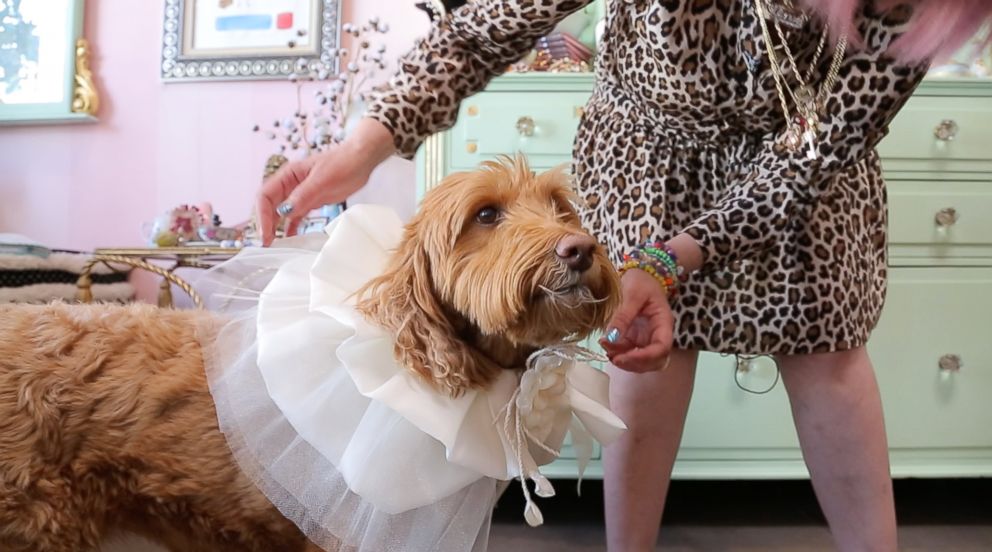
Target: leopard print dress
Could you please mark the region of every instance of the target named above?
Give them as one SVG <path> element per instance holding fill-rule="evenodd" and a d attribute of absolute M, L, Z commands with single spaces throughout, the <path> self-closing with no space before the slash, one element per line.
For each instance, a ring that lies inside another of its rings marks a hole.
<path fill-rule="evenodd" d="M 826 102 L 822 136 L 815 161 L 780 145 L 785 124 L 752 0 L 612 0 L 597 62 L 597 84 L 582 118 L 574 147 L 574 166 L 584 222 L 618 262 L 624 253 L 646 239 L 666 239 L 686 231 L 703 248 L 704 267 L 691 275 L 673 304 L 676 347 L 739 354 L 802 354 L 850 349 L 865 344 L 878 319 L 886 291 L 886 194 L 875 144 L 886 134 L 888 123 L 915 89 L 927 68 L 899 66 L 882 53 L 912 15 L 906 7 L 877 13 L 869 0 L 857 19 L 863 42 L 845 56 L 835 88 Z M 390 128 L 400 154 L 411 158 L 426 136 L 453 125 L 460 100 L 484 88 L 488 81 L 526 53 L 537 38 L 552 30 L 556 22 L 588 2 L 577 0 L 477 0 L 453 13 L 402 60 L 397 75 L 373 95 L 368 114 Z M 815 63 L 815 48 L 824 28 L 813 20 L 786 35 L 800 67 L 812 67 L 814 83 L 822 80 L 830 61 L 829 51 Z"/>

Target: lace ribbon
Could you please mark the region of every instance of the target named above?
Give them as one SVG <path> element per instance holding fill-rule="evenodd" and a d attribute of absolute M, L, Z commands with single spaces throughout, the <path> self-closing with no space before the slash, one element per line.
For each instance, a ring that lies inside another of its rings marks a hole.
<path fill-rule="evenodd" d="M 552 428 L 554 417 L 563 410 L 571 408 L 567 395 L 568 386 L 567 371 L 575 362 L 605 361 L 606 357 L 575 344 L 565 344 L 537 350 L 528 357 L 525 370 L 521 376 L 517 387 L 506 404 L 497 415 L 497 423 L 502 422 L 501 430 L 516 458 L 523 495 L 525 500 L 524 518 L 531 527 L 543 525 L 543 515 L 533 499 L 526 479 L 534 482 L 534 494 L 543 498 L 553 497 L 555 493 L 553 485 L 541 472 L 530 451 L 531 444 L 557 458 L 561 452 L 548 447 L 544 442 Z M 580 421 L 573 415 L 570 426 L 579 467 L 579 482 L 592 455 L 593 438 Z"/>

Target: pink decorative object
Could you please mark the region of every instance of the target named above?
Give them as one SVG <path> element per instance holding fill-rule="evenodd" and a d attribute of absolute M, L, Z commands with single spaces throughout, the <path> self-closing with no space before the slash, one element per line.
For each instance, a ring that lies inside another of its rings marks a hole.
<path fill-rule="evenodd" d="M 176 234 L 181 242 L 195 241 L 199 236 L 199 229 L 206 224 L 198 208 L 190 205 L 181 205 L 172 211 L 171 216 L 170 231 Z"/>
<path fill-rule="evenodd" d="M 211 203 L 207 202 L 203 202 L 196 206 L 199 211 L 201 215 L 203 220 L 207 226 L 214 226 L 214 213 L 213 208 Z"/>
<path fill-rule="evenodd" d="M 198 207 L 189 205 L 182 205 L 158 217 L 150 223 L 143 225 L 144 238 L 151 245 L 162 247 L 172 247 L 199 240 L 201 229 L 210 225 L 202 215 Z"/>

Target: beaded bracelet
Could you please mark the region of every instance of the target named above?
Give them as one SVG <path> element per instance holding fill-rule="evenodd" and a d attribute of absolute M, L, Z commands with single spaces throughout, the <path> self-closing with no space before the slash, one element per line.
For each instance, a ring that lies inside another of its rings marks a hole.
<path fill-rule="evenodd" d="M 640 269 L 646 272 L 658 281 L 662 286 L 666 294 L 670 298 L 677 296 L 677 280 L 668 275 L 667 267 L 659 269 L 660 263 L 650 260 L 628 258 L 618 269 L 621 275 L 631 269 Z"/>
<path fill-rule="evenodd" d="M 680 282 L 685 282 L 687 278 L 687 274 L 685 274 L 684 267 L 678 264 L 677 256 L 673 249 L 666 243 L 662 242 L 647 242 L 641 246 L 641 250 L 662 262 L 666 264 L 677 277 Z"/>
<path fill-rule="evenodd" d="M 625 255 L 624 262 L 619 269 L 621 275 L 628 270 L 635 268 L 643 270 L 649 274 L 660 283 L 669 299 L 674 298 L 677 294 L 680 277 L 684 271 L 678 264 L 676 255 L 667 245 L 659 242 L 647 243 Z"/>

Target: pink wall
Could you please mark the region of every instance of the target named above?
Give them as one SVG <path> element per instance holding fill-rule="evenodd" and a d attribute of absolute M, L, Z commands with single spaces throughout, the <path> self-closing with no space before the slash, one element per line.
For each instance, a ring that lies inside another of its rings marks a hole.
<path fill-rule="evenodd" d="M 103 101 L 98 124 L 21 127 L 0 127 L 0 232 L 21 233 L 55 247 L 83 249 L 141 244 L 140 224 L 178 204 L 210 201 L 226 223 L 238 222 L 249 216 L 266 157 L 271 153 L 271 144 L 250 130 L 253 124 L 284 116 L 292 107 L 293 91 L 288 82 L 254 82 L 163 84 L 158 78 L 163 0 L 88 0 L 84 32 L 94 46 L 93 66 Z M 394 57 L 408 47 L 416 36 L 427 30 L 427 18 L 413 7 L 413 0 L 345 0 L 345 21 L 363 21 L 376 14 L 390 25 L 388 50 Z M 388 162 L 352 201 L 389 204 L 408 216 L 414 205 L 414 173 L 412 163 L 397 160 Z"/>

